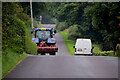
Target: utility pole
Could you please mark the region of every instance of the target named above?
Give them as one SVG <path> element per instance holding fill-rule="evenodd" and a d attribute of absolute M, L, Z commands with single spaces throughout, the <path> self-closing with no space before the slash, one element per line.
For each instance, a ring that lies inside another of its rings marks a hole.
<path fill-rule="evenodd" d="M 33 18 L 32 7 L 32 0 L 30 0 L 30 4 L 31 14 L 31 18 L 32 30 L 33 28 Z"/>
<path fill-rule="evenodd" d="M 40 16 L 40 23 L 41 25 L 42 17 L 42 16 Z"/>

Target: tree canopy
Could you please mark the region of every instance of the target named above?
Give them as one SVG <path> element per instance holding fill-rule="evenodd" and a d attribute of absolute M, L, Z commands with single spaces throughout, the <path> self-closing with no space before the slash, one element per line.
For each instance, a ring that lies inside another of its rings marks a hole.
<path fill-rule="evenodd" d="M 101 2 L 97 3 L 91 2 L 92 3 L 84 2 L 85 3 L 79 2 L 65 2 L 61 3 L 51 3 L 46 5 L 48 6 L 47 8 L 52 15 L 56 17 L 59 22 L 58 24 L 62 23 L 60 22 L 64 23 L 65 26 L 62 26 L 64 27 L 63 29 L 60 25 L 56 27 L 61 30 L 66 29 L 68 28 L 70 31 L 69 38 L 72 37 L 71 39 L 75 39 L 79 37 L 82 38 L 88 38 L 92 39 L 93 42 L 101 44 L 103 46 L 103 50 L 109 50 L 114 49 L 114 51 L 116 46 L 120 41 L 118 39 L 120 36 L 120 26 L 118 26 L 118 24 L 120 21 L 119 17 L 120 15 L 120 6 L 118 2 Z M 70 30 L 72 29 L 73 31 Z M 77 33 L 79 34 L 76 34 Z"/>

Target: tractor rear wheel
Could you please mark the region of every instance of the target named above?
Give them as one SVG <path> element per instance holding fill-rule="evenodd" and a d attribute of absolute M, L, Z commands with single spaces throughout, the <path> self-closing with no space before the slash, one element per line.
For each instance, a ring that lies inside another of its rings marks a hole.
<path fill-rule="evenodd" d="M 45 55 L 45 53 L 41 53 L 41 55 Z"/>

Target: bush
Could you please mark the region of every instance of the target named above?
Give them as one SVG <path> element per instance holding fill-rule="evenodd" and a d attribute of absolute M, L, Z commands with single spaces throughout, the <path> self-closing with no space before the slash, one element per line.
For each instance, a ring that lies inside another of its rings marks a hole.
<path fill-rule="evenodd" d="M 25 43 L 25 50 L 27 53 L 36 55 L 37 53 L 37 44 L 33 42 L 32 41 L 32 36 L 28 30 L 26 28 L 25 32 L 26 30 Z"/>
<path fill-rule="evenodd" d="M 68 25 L 64 22 L 60 22 L 56 24 L 56 29 L 62 31 L 68 28 Z"/>
<path fill-rule="evenodd" d="M 24 51 L 25 49 L 26 53 L 33 54 L 37 54 L 37 45 L 36 44 L 32 42 L 32 37 L 31 33 L 30 33 L 32 29 L 31 24 L 31 19 L 28 15 L 24 13 L 20 13 L 20 15 L 16 15 L 24 22 L 25 25 L 24 30 L 25 30 L 24 35 L 25 33 L 24 44 Z M 37 25 L 34 19 L 33 18 L 34 23 L 34 27 L 37 27 Z M 21 48 L 21 50 L 22 50 L 22 49 Z M 19 52 L 19 51 L 18 50 L 18 52 Z"/>
<path fill-rule="evenodd" d="M 103 51 L 99 52 L 94 52 L 93 55 L 98 56 L 113 56 L 113 51 Z"/>
<path fill-rule="evenodd" d="M 116 55 L 119 56 L 120 56 L 120 44 L 117 44 L 116 49 Z"/>
<path fill-rule="evenodd" d="M 68 33 L 69 33 L 68 35 L 68 39 L 74 39 L 74 40 L 81 36 L 81 33 L 79 33 L 78 27 L 80 27 L 80 25 L 72 25 L 74 26 L 70 26 L 68 29 Z"/>
<path fill-rule="evenodd" d="M 12 21 L 10 18 L 8 21 L 9 23 L 8 24 L 4 23 L 3 24 L 3 30 L 2 28 L 3 36 L 2 40 L 3 46 L 2 44 L 3 49 L 7 48 L 11 48 L 10 47 L 14 49 L 16 49 L 13 47 L 17 45 L 17 47 L 18 45 L 20 49 L 24 47 L 25 33 L 25 29 L 24 31 L 25 26 L 24 22 L 20 20 L 20 19 L 16 17 L 12 17 Z"/>
<path fill-rule="evenodd" d="M 25 32 L 25 39 L 24 44 L 24 48 L 26 52 L 26 53 L 33 54 L 33 55 L 37 54 L 37 45 L 36 44 L 32 42 L 32 38 L 31 31 L 32 30 L 31 23 L 31 19 L 27 14 L 23 13 L 22 12 L 20 16 L 17 17 L 20 17 L 21 20 L 24 21 L 26 27 L 24 28 Z M 34 19 L 34 27 L 37 27 L 37 25 Z"/>

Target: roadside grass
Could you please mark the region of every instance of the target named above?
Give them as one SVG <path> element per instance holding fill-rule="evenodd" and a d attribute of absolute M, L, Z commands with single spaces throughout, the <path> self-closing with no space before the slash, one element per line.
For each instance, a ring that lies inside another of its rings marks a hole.
<path fill-rule="evenodd" d="M 27 55 L 24 51 L 22 54 L 18 53 L 16 53 L 13 49 L 9 48 L 8 48 L 4 50 L 3 49 L 2 58 L 2 77 L 3 77 L 7 74 L 8 74 L 9 71 L 21 60 L 27 57 Z"/>
<path fill-rule="evenodd" d="M 63 31 L 56 30 L 61 34 L 63 41 L 64 39 L 64 42 L 68 50 L 68 52 L 72 55 L 74 55 L 74 50 L 73 46 L 75 46 L 75 40 L 69 40 L 68 38 L 68 34 L 67 30 Z M 111 56 L 118 57 L 114 55 L 113 56 L 113 51 L 112 50 L 110 51 L 102 51 L 102 50 L 99 44 L 92 43 L 93 48 L 94 46 L 93 52 L 93 56 Z"/>
<path fill-rule="evenodd" d="M 59 32 L 61 35 L 67 48 L 69 53 L 72 55 L 74 55 L 74 50 L 73 46 L 75 45 L 75 41 L 71 40 L 68 39 L 68 33 L 64 31 L 59 31 Z"/>

